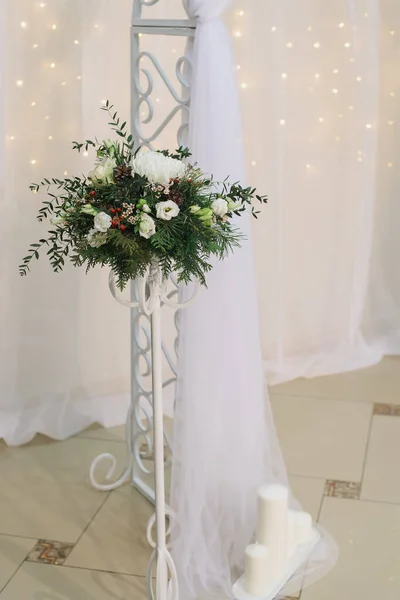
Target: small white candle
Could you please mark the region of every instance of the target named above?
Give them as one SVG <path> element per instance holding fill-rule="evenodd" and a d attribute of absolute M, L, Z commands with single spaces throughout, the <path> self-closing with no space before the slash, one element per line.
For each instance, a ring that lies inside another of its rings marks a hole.
<path fill-rule="evenodd" d="M 296 550 L 297 545 L 296 536 L 296 528 L 298 511 L 289 510 L 288 515 L 288 533 L 287 554 L 288 558 L 292 557 Z"/>
<path fill-rule="evenodd" d="M 260 487 L 258 493 L 257 541 L 261 544 L 267 546 L 270 552 L 270 567 L 271 578 L 275 579 L 281 576 L 286 564 L 287 556 L 287 538 L 288 516 L 288 489 L 280 485 L 268 485 Z"/>
<path fill-rule="evenodd" d="M 305 512 L 297 512 L 295 532 L 296 544 L 299 545 L 308 543 L 310 540 L 312 529 L 313 524 L 311 515 Z"/>
<path fill-rule="evenodd" d="M 248 545 L 245 551 L 245 578 L 244 583 L 246 591 L 253 596 L 264 596 L 268 591 L 270 582 L 269 573 L 269 564 L 270 554 L 267 547 L 259 544 Z"/>

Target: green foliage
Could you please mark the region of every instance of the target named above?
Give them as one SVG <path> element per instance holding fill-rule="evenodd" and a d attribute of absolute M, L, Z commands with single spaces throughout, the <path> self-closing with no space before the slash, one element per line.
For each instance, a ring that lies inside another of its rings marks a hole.
<path fill-rule="evenodd" d="M 31 192 L 38 193 L 44 188 L 49 199 L 43 201 L 37 216 L 38 221 L 49 220 L 53 226 L 46 237 L 31 245 L 19 268 L 20 275 L 29 273 L 31 261 L 39 258 L 41 250 L 45 249 L 54 272 L 61 272 L 68 258 L 76 268 L 85 266 L 87 271 L 99 265 L 111 268 L 116 276 L 118 288 L 123 289 L 130 280 L 144 274 L 152 263 L 158 262 L 165 276 L 175 270 L 179 281 L 187 283 L 195 278 L 206 286 L 206 275 L 212 268 L 211 257 L 221 260 L 240 246 L 243 235 L 230 223 L 233 215 L 240 216 L 247 210 L 257 218 L 258 212 L 253 205 L 253 199 L 265 204 L 267 197 L 258 195 L 254 188 L 241 186 L 238 182 L 231 184 L 227 181 L 216 183 L 197 168 L 187 163 L 190 153 L 188 149 L 181 147 L 174 152 L 162 151 L 163 155 L 186 163 L 185 175 L 179 179 L 171 179 L 168 185 L 155 185 L 132 171 L 132 161 L 136 153 L 132 137 L 109 101 L 101 108 L 108 114 L 110 126 L 117 136 L 116 140 L 73 142 L 73 149 L 78 151 L 94 149 L 97 155 L 97 165 L 109 164 L 109 173 L 94 176 L 70 177 L 63 180 L 51 178 L 30 186 Z M 170 211 L 175 205 L 173 218 L 164 219 L 158 214 L 157 205 L 166 201 Z M 213 206 L 214 201 L 222 202 L 226 213 L 222 216 Z M 99 212 L 103 222 L 95 228 L 95 219 Z M 151 233 L 144 227 L 154 224 Z"/>

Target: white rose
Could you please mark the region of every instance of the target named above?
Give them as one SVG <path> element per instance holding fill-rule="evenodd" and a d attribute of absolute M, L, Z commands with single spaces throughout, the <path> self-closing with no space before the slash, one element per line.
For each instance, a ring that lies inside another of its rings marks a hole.
<path fill-rule="evenodd" d="M 104 212 L 99 212 L 94 218 L 94 227 L 96 231 L 101 232 L 105 232 L 110 228 L 112 220 L 111 216 L 110 216 Z"/>
<path fill-rule="evenodd" d="M 112 158 L 115 156 L 116 150 L 116 145 L 114 141 L 108 138 L 104 140 L 103 139 L 103 144 L 105 148 L 106 148 L 108 152 L 110 157 Z"/>
<path fill-rule="evenodd" d="M 218 198 L 212 202 L 211 207 L 212 210 L 215 215 L 219 217 L 224 217 L 228 211 L 228 202 L 222 198 Z"/>
<path fill-rule="evenodd" d="M 132 166 L 134 172 L 143 177 L 147 178 L 150 183 L 155 184 L 168 185 L 171 179 L 181 178 L 185 175 L 186 167 L 182 161 L 168 157 L 160 153 L 152 151 L 144 151 L 137 154 Z"/>
<path fill-rule="evenodd" d="M 99 247 L 106 243 L 107 239 L 107 233 L 101 232 L 95 229 L 91 229 L 88 234 L 87 237 L 88 242 L 91 247 Z"/>
<path fill-rule="evenodd" d="M 139 232 L 141 236 L 147 239 L 148 239 L 154 235 L 156 231 L 155 223 L 153 219 L 147 214 L 143 214 L 140 221 L 139 228 Z"/>
<path fill-rule="evenodd" d="M 108 183 L 111 183 L 115 180 L 113 175 L 114 169 L 117 165 L 115 160 L 115 158 L 104 157 L 97 160 L 95 168 L 88 174 L 88 178 L 91 180 L 93 185 L 100 185 Z"/>
<path fill-rule="evenodd" d="M 144 204 L 142 207 L 143 212 L 148 213 L 148 214 L 151 213 L 151 210 L 148 204 Z"/>
<path fill-rule="evenodd" d="M 170 220 L 175 217 L 179 214 L 180 210 L 176 203 L 170 200 L 166 201 L 163 201 L 156 204 L 156 214 L 157 218 L 164 220 Z"/>

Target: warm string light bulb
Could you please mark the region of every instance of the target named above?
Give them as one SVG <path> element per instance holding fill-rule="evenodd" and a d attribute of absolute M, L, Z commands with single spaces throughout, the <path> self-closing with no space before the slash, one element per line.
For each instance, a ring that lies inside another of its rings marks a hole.
<path fill-rule="evenodd" d="M 53 70 L 56 66 L 56 65 L 54 62 L 50 64 L 50 66 Z"/>
<path fill-rule="evenodd" d="M 337 93 L 338 95 L 338 89 L 337 88 L 333 88 L 332 91 L 332 93 L 336 95 Z"/>
<path fill-rule="evenodd" d="M 350 42 L 346 42 L 344 45 L 345 48 L 347 48 L 351 47 L 351 43 Z"/>
<path fill-rule="evenodd" d="M 242 89 L 246 89 L 247 88 L 247 84 L 246 83 L 242 83 L 241 86 Z"/>
<path fill-rule="evenodd" d="M 53 29 L 51 30 L 56 30 L 57 29 L 57 25 L 55 24 L 53 24 L 51 28 Z"/>
<path fill-rule="evenodd" d="M 315 42 L 313 45 L 314 48 L 319 49 L 321 45 L 319 42 Z"/>
<path fill-rule="evenodd" d="M 16 83 L 17 86 L 20 87 L 23 85 L 23 80 L 19 79 L 21 80 L 17 80 Z"/>
<path fill-rule="evenodd" d="M 282 79 L 286 80 L 287 78 L 288 77 L 286 73 L 282 73 L 281 76 Z"/>
<path fill-rule="evenodd" d="M 31 104 L 32 107 L 36 106 L 36 101 L 32 101 Z"/>
<path fill-rule="evenodd" d="M 241 10 L 238 12 L 238 16 L 242 17 L 243 15 L 244 17 L 244 12 L 245 11 Z"/>
<path fill-rule="evenodd" d="M 286 121 L 283 119 L 282 118 L 279 122 L 281 126 L 282 124 L 282 126 L 286 124 Z"/>
<path fill-rule="evenodd" d="M 21 23 L 20 22 L 21 28 L 27 28 L 27 22 L 23 21 Z"/>
<path fill-rule="evenodd" d="M 339 23 L 338 27 L 340 28 L 344 28 L 345 24 L 346 23 L 342 22 L 340 23 Z"/>

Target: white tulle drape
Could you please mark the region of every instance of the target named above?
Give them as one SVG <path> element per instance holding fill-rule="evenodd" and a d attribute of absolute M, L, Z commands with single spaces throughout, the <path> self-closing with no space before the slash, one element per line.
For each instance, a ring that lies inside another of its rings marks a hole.
<path fill-rule="evenodd" d="M 225 261 L 216 265 L 208 280 L 209 290 L 202 290 L 195 304 L 181 313 L 181 332 L 179 352 L 177 399 L 175 411 L 171 503 L 175 517 L 172 522 L 172 551 L 177 566 L 183 600 L 199 597 L 205 593 L 232 595 L 232 578 L 243 569 L 244 547 L 252 540 L 256 519 L 256 490 L 263 482 L 287 484 L 286 473 L 275 431 L 264 382 L 251 240 L 247 239 L 240 250 Z M 193 74 L 189 146 L 196 162 L 219 181 L 228 175 L 235 180 L 244 181 L 243 145 L 235 68 L 229 34 L 220 17 L 228 1 L 198 0 L 188 3 L 189 14 L 197 19 L 198 24 L 193 51 Z M 296 590 L 306 573 L 316 575 L 319 568 L 329 566 L 334 562 L 335 546 L 324 538 L 310 563 L 298 575 L 293 585 Z M 250 238 L 249 218 L 244 217 L 236 224 Z"/>

